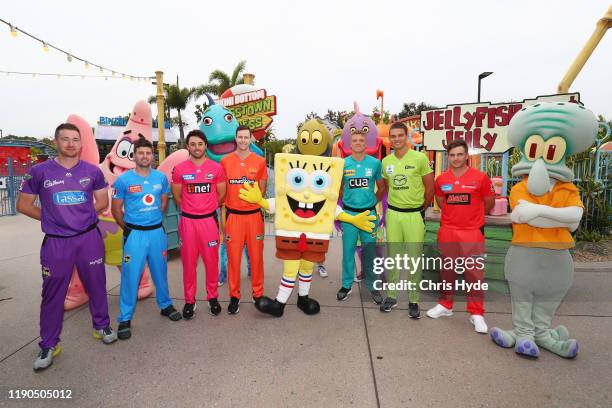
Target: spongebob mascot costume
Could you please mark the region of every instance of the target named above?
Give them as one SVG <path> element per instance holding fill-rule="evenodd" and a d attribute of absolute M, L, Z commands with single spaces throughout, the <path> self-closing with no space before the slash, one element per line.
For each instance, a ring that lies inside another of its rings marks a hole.
<path fill-rule="evenodd" d="M 352 224 L 365 231 L 371 232 L 374 226 L 371 221 L 375 218 L 366 211 L 355 215 L 346 213 L 337 205 L 344 163 L 343 159 L 317 156 L 279 153 L 275 155 L 275 198 L 264 199 L 256 183 L 252 186 L 246 183 L 240 193 L 240 198 L 251 203 L 258 204 L 271 213 L 275 213 L 276 243 L 276 256 L 284 262 L 283 274 L 276 299 L 273 300 L 265 296 L 257 299 L 254 304 L 259 311 L 280 318 L 297 280 L 299 285 L 297 307 L 309 316 L 320 312 L 320 304 L 309 296 L 310 287 L 314 263 L 324 262 L 335 219 Z"/>
<path fill-rule="evenodd" d="M 505 260 L 505 275 L 509 284 L 512 304 L 513 330 L 507 331 L 494 327 L 490 334 L 493 341 L 501 347 L 514 348 L 517 354 L 537 358 L 540 353 L 540 347 L 565 358 L 575 358 L 579 347 L 578 341 L 570 337 L 568 329 L 563 326 L 550 328 L 555 312 L 572 284 L 574 269 L 573 261 L 569 249 L 575 244 L 570 233 L 577 229 L 583 213 L 583 207 L 577 187 L 572 182 L 574 174 L 565 164 L 566 158 L 570 155 L 582 152 L 589 148 L 596 139 L 598 123 L 594 114 L 578 103 L 540 103 L 524 108 L 514 116 L 509 125 L 508 136 L 510 143 L 521 151 L 523 158 L 511 169 L 514 177 L 523 176 L 522 180 L 511 189 L 510 198 L 513 238 Z"/>

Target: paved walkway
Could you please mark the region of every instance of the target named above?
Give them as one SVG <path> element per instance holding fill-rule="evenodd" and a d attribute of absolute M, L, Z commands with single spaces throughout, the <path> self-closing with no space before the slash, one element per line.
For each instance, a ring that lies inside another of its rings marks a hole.
<path fill-rule="evenodd" d="M 86 306 L 66 313 L 62 338 L 63 353 L 46 372 L 34 373 L 31 367 L 37 351 L 40 285 L 38 250 L 42 237 L 37 223 L 22 216 L 0 218 L 0 406 L 67 406 L 264 407 L 604 407 L 612 406 L 612 349 L 612 274 L 610 269 L 582 269 L 576 273 L 573 287 L 559 310 L 555 323 L 566 325 L 581 342 L 579 358 L 568 361 L 544 351 L 538 360 L 527 360 L 494 345 L 487 336 L 475 334 L 468 321 L 464 303 L 459 301 L 453 318 L 409 320 L 405 292 L 400 299 L 401 307 L 388 314 L 381 314 L 362 289 L 361 298 L 355 290 L 348 301 L 339 304 L 334 297 L 340 283 L 341 244 L 334 238 L 326 265 L 330 276 L 324 280 L 315 275 L 311 295 L 323 304 L 320 315 L 308 317 L 295 307 L 296 293 L 281 320 L 259 314 L 249 302 L 242 303 L 239 316 L 227 315 L 227 285 L 220 290 L 224 312 L 216 318 L 208 314 L 203 296 L 203 276 L 199 275 L 199 309 L 193 321 L 172 322 L 160 316 L 153 297 L 140 302 L 133 323 L 133 339 L 105 346 L 91 337 L 91 320 Z M 8 389 L 72 389 L 71 401 L 8 401 Z M 510 327 L 510 302 L 506 295 L 490 294 L 487 306 L 488 326 Z M 266 241 L 266 294 L 275 296 L 282 264 L 274 258 L 273 242 Z M 183 307 L 180 259 L 174 253 L 169 264 L 170 290 L 178 309 Z M 107 273 L 110 311 L 113 322 L 118 311 L 119 272 L 109 267 Z M 422 295 L 422 306 L 425 310 L 435 304 L 433 294 Z M 242 292 L 249 294 L 249 282 L 245 275 Z"/>

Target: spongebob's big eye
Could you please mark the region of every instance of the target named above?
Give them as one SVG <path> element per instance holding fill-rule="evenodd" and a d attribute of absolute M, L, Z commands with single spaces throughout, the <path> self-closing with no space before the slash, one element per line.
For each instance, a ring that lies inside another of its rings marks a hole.
<path fill-rule="evenodd" d="M 322 170 L 317 170 L 310 175 L 311 179 L 311 187 L 315 192 L 319 193 L 328 188 L 331 184 L 331 179 L 330 175 L 326 172 Z"/>
<path fill-rule="evenodd" d="M 365 125 L 364 125 L 362 129 L 363 134 L 367 134 L 369 131 L 369 126 Z"/>
<path fill-rule="evenodd" d="M 544 142 L 543 138 L 539 135 L 532 135 L 526 140 L 524 148 L 524 153 L 528 161 L 534 161 L 541 157 L 543 150 L 544 146 Z"/>
<path fill-rule="evenodd" d="M 213 119 L 210 117 L 204 117 L 203 120 L 204 125 L 209 126 L 213 123 Z"/>
<path fill-rule="evenodd" d="M 119 158 L 127 158 L 132 148 L 132 144 L 130 140 L 124 139 L 117 146 L 116 153 Z"/>
<path fill-rule="evenodd" d="M 289 186 L 291 190 L 296 191 L 301 191 L 305 189 L 308 185 L 309 177 L 308 173 L 304 169 L 298 168 L 293 168 L 288 171 L 286 177 L 286 182 Z"/>
<path fill-rule="evenodd" d="M 549 139 L 544 143 L 543 152 L 543 158 L 547 163 L 551 164 L 555 164 L 561 160 L 564 156 L 567 146 L 565 139 L 559 136 L 556 136 Z"/>
<path fill-rule="evenodd" d="M 323 137 L 320 131 L 317 130 L 312 133 L 312 143 L 315 145 L 319 145 L 321 142 L 323 138 Z"/>
<path fill-rule="evenodd" d="M 350 129 L 350 133 L 353 134 L 358 130 L 354 127 L 351 127 Z"/>
<path fill-rule="evenodd" d="M 309 132 L 306 130 L 305 130 L 300 133 L 300 141 L 302 144 L 306 144 L 309 142 L 310 136 Z"/>
<path fill-rule="evenodd" d="M 231 122 L 233 118 L 233 115 L 230 113 L 226 113 L 228 114 L 225 114 L 224 118 L 227 122 Z"/>

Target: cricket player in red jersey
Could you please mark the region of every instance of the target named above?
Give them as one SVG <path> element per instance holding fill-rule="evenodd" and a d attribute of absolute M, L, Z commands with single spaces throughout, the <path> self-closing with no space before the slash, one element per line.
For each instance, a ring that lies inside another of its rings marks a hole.
<path fill-rule="evenodd" d="M 486 174 L 468 166 L 468 146 L 464 140 L 455 140 L 447 145 L 447 154 L 449 169 L 438 176 L 435 182 L 435 198 L 442 211 L 438 239 L 442 260 L 442 267 L 440 271 L 440 281 L 447 286 L 440 291 L 439 303 L 427 312 L 428 317 L 435 318 L 452 315 L 454 289 L 456 273 L 464 273 L 465 282 L 473 284 L 477 282 L 481 285 L 484 280 L 484 265 L 482 261 L 465 263 L 465 259 L 484 255 L 485 248 L 484 237 L 484 216 L 494 207 L 495 197 L 491 182 Z M 482 290 L 467 290 L 467 310 L 470 314 L 469 320 L 474 326 L 476 332 L 485 334 L 489 330 L 484 319 L 484 295 Z M 445 258 L 463 258 L 462 263 L 453 262 L 453 268 L 444 268 Z"/>
<path fill-rule="evenodd" d="M 241 260 L 244 246 L 246 245 L 251 268 L 251 275 L 252 295 L 254 300 L 263 296 L 264 286 L 263 252 L 264 228 L 263 214 L 259 205 L 249 203 L 239 198 L 239 193 L 245 182 L 252 184 L 257 182 L 261 191 L 266 191 L 267 179 L 267 172 L 265 159 L 250 151 L 251 131 L 247 126 L 239 126 L 236 131 L 236 150 L 222 158 L 220 163 L 226 175 L 226 192 L 225 207 L 226 211 L 225 228 L 225 239 L 228 261 L 228 276 L 230 296 L 230 303 L 228 307 L 228 314 L 238 314 L 241 295 L 240 290 L 241 277 L 240 272 Z"/>
<path fill-rule="evenodd" d="M 196 279 L 196 268 L 200 255 L 203 260 L 206 272 L 206 289 L 210 312 L 216 316 L 222 311 L 218 299 L 219 249 L 219 227 L 216 211 L 219 205 L 224 201 L 226 188 L 224 172 L 220 165 L 214 161 L 206 157 L 205 153 L 208 142 L 204 133 L 199 130 L 192 130 L 187 136 L 186 140 L 189 156 L 187 160 L 176 165 L 173 170 L 171 189 L 175 200 L 181 211 L 181 217 L 179 223 L 179 234 L 181 241 L 181 253 L 183 272 L 185 303 L 182 314 L 185 319 L 191 319 L 195 311 Z"/>

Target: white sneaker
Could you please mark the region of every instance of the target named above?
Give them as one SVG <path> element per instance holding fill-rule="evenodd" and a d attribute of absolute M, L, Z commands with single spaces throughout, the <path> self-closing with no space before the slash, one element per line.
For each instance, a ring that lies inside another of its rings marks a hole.
<path fill-rule="evenodd" d="M 328 277 L 328 274 L 324 265 L 319 265 L 318 268 L 318 272 L 320 276 L 320 277 L 324 278 Z"/>
<path fill-rule="evenodd" d="M 440 304 L 437 304 L 436 306 L 428 310 L 426 313 L 428 317 L 436 319 L 443 316 L 452 316 L 453 314 L 452 309 L 448 309 Z"/>
<path fill-rule="evenodd" d="M 477 333 L 486 334 L 488 331 L 488 327 L 485 321 L 483 316 L 479 315 L 471 315 L 469 319 L 470 323 L 474 325 L 475 330 Z"/>

